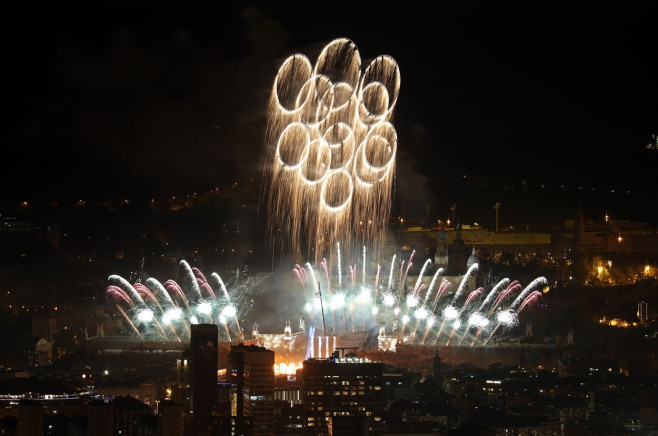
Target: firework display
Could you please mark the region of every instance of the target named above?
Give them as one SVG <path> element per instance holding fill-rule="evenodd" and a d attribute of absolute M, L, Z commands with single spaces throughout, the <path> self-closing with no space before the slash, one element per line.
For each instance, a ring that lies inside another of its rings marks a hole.
<path fill-rule="evenodd" d="M 295 264 L 293 272 L 304 292 L 305 301 L 304 312 L 310 319 L 312 325 L 325 326 L 331 334 L 342 334 L 379 329 L 380 349 L 393 350 L 398 342 L 428 345 L 466 345 L 464 339 L 470 334 L 472 338 L 471 347 L 479 341 L 484 346 L 494 334 L 502 328 L 508 330 L 518 324 L 519 314 L 526 308 L 539 303 L 542 293 L 536 289 L 548 286 L 547 278 L 539 277 L 532 281 L 511 303 L 507 303 L 521 288 L 519 282 L 505 278 L 485 288 L 474 286 L 478 266 L 475 262 L 462 277 L 442 277 L 444 270 L 438 267 L 432 276 L 424 275 L 431 263 L 429 259 L 424 262 L 419 274 L 415 279 L 407 277 L 415 252 L 405 261 L 396 262 L 396 256 L 383 268 L 379 264 L 369 272 L 364 248 L 361 262 L 345 266 L 339 262 L 332 266 L 324 257 L 316 269 L 309 261 L 303 266 Z M 381 280 L 381 271 L 389 268 L 387 280 Z M 350 278 L 344 282 L 342 271 L 346 267 Z M 481 332 L 487 332 L 486 336 L 481 336 Z M 336 244 L 339 254 L 340 245 Z"/>
<path fill-rule="evenodd" d="M 397 133 L 391 122 L 400 86 L 400 71 L 394 59 L 384 55 L 377 57 L 362 71 L 362 59 L 356 44 L 342 37 L 331 42 L 322 51 L 314 65 L 303 54 L 295 54 L 284 61 L 275 78 L 269 105 L 266 166 L 269 183 L 268 214 L 272 247 L 294 256 L 301 251 L 305 235 L 307 250 L 316 252 L 316 262 L 321 248 L 341 237 L 347 250 L 356 242 L 373 247 L 378 245 L 390 213 L 397 147 Z"/>
<path fill-rule="evenodd" d="M 111 283 L 106 289 L 106 294 L 129 324 L 131 328 L 143 341 L 146 336 L 151 340 L 180 342 L 184 339 L 189 340 L 190 324 L 207 323 L 214 323 L 222 325 L 226 341 L 230 342 L 244 334 L 238 318 L 247 314 L 250 306 L 243 301 L 253 285 L 249 280 L 235 288 L 235 295 L 231 296 L 220 276 L 213 272 L 208 279 L 197 267 L 191 267 L 184 259 L 179 264 L 183 278 L 179 283 L 170 279 L 163 283 L 151 277 L 143 283 L 130 283 L 119 275 L 112 275 L 107 279 Z"/>
<path fill-rule="evenodd" d="M 284 61 L 276 74 L 269 103 L 267 135 L 266 171 L 269 241 L 275 256 L 302 258 L 303 248 L 311 260 L 302 266 L 296 263 L 292 271 L 302 290 L 298 298 L 287 299 L 284 304 L 299 317 L 301 327 L 308 321 L 309 345 L 314 346 L 313 332 L 318 331 L 318 350 L 323 339 L 326 347 L 330 338 L 361 332 L 378 332 L 380 350 L 394 350 L 397 343 L 455 346 L 485 344 L 496 334 L 518 324 L 519 313 L 539 301 L 542 295 L 536 288 L 547 286 L 547 280 L 540 276 L 520 292 L 522 285 L 507 278 L 476 289 L 477 263 L 471 264 L 463 276 L 447 278 L 442 268 L 435 269 L 431 259 L 425 260 L 416 279 L 407 277 L 414 261 L 415 250 L 406 260 L 395 257 L 383 265 L 379 263 L 383 236 L 390 213 L 397 152 L 397 133 L 391 122 L 400 87 L 400 71 L 394 59 L 384 54 L 372 60 L 363 71 L 360 52 L 351 40 L 341 37 L 326 45 L 313 65 L 305 55 L 295 54 Z M 181 341 L 190 335 L 190 323 L 216 323 L 223 326 L 226 341 L 245 340 L 240 321 L 248 311 L 244 300 L 236 301 L 236 297 L 250 294 L 247 284 L 232 295 L 218 274 L 213 273 L 208 277 L 182 259 L 179 264 L 182 280 L 161 282 L 153 278 L 133 284 L 116 275 L 110 276 L 106 293 L 135 333 L 143 340 Z M 281 342 L 292 343 L 290 321 L 286 320 L 286 331 Z M 264 337 L 254 324 L 253 337 Z"/>

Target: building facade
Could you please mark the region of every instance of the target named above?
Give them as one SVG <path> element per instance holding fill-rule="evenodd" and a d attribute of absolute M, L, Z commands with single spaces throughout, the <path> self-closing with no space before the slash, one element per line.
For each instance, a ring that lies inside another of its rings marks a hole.
<path fill-rule="evenodd" d="M 382 388 L 383 364 L 368 362 L 358 358 L 339 358 L 335 357 L 330 359 L 306 360 L 301 371 L 302 379 L 304 418 L 303 426 L 305 435 L 353 434 L 354 435 L 366 434 L 373 435 L 382 434 L 383 405 L 384 401 Z"/>

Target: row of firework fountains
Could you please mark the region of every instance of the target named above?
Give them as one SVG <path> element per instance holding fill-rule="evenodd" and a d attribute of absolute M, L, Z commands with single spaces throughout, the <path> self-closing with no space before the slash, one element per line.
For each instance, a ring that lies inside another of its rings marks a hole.
<path fill-rule="evenodd" d="M 309 262 L 303 266 L 295 265 L 293 272 L 306 292 L 306 303 L 304 309 L 311 319 L 311 323 L 334 333 L 344 333 L 370 330 L 379 326 L 379 337 L 385 336 L 387 331 L 406 342 L 431 345 L 462 345 L 469 334 L 471 347 L 479 341 L 485 346 L 496 332 L 516 326 L 521 312 L 528 307 L 537 304 L 548 289 L 548 281 L 543 277 L 538 277 L 524 288 L 518 281 L 504 278 L 487 286 L 488 290 L 479 286 L 467 293 L 470 284 L 476 283 L 473 277 L 479 269 L 477 262 L 471 265 L 465 275 L 451 281 L 443 275 L 444 269 L 437 268 L 433 275 L 425 277 L 425 273 L 432 265 L 432 260 L 428 259 L 424 262 L 412 288 L 407 287 L 409 271 L 413 264 L 414 250 L 407 261 L 396 262 L 396 255 L 392 258 L 387 276 L 382 277 L 381 265 L 377 264 L 375 275 L 367 274 L 367 254 L 364 246 L 361 265 L 355 264 L 347 266 L 348 276 L 343 280 L 340 247 L 337 243 L 337 267 L 334 275 L 329 262 L 323 258 L 319 266 L 319 273 Z M 453 291 L 453 282 L 458 286 Z"/>
<path fill-rule="evenodd" d="M 478 287 L 468 292 L 469 284 L 476 283 L 473 278 L 479 267 L 475 262 L 463 276 L 452 282 L 443 275 L 443 268 L 437 268 L 431 276 L 424 273 L 431 267 L 431 260 L 426 260 L 412 288 L 406 286 L 409 271 L 413 264 L 414 251 L 407 261 L 403 260 L 398 263 L 393 255 L 388 273 L 383 277 L 381 265 L 377 265 L 375 274 L 367 274 L 367 261 L 365 247 L 361 262 L 346 266 L 347 276 L 343 277 L 340 250 L 340 245 L 336 243 L 337 261 L 334 266 L 324 258 L 317 267 L 295 265 L 292 272 L 304 290 L 305 300 L 298 309 L 302 318 L 308 317 L 312 326 L 332 335 L 379 329 L 379 336 L 383 338 L 389 332 L 391 336 L 401 338 L 406 342 L 428 345 L 475 345 L 478 341 L 485 346 L 496 332 L 517 325 L 519 315 L 525 308 L 538 303 L 548 284 L 544 277 L 537 278 L 524 288 L 518 281 L 506 278 L 485 287 Z M 247 293 L 249 289 L 233 287 L 230 293 L 219 274 L 213 272 L 208 278 L 198 269 L 181 260 L 179 264 L 183 273 L 180 283 L 170 279 L 163 283 L 153 278 L 132 284 L 118 275 L 110 275 L 106 294 L 140 339 L 180 342 L 189 338 L 191 323 L 214 323 L 224 327 L 225 340 L 230 342 L 245 339 L 239 320 L 247 314 L 248 306 L 236 302 L 244 300 L 238 293 Z M 453 282 L 458 285 L 453 293 Z"/>
<path fill-rule="evenodd" d="M 183 337 L 190 338 L 190 325 L 201 323 L 217 323 L 223 325 L 228 341 L 233 340 L 228 324 L 235 325 L 236 335 L 241 334 L 238 312 L 221 277 L 214 271 L 210 276 L 210 281 L 197 267 L 191 267 L 185 260 L 181 260 L 180 265 L 183 272 L 183 286 L 171 279 L 163 283 L 151 277 L 143 283 L 139 282 L 132 284 L 120 276 L 112 274 L 108 279 L 111 284 L 106 289 L 106 294 L 126 320 L 140 339 L 145 340 L 143 333 L 154 334 L 160 340 L 181 342 Z"/>

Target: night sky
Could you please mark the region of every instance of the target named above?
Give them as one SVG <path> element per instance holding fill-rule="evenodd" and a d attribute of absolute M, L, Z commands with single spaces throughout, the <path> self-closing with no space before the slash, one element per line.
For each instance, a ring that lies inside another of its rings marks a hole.
<path fill-rule="evenodd" d="M 464 177 L 475 182 L 565 185 L 655 193 L 658 150 L 646 150 L 653 132 L 658 133 L 658 9 L 657 2 L 578 5 L 574 2 L 467 2 L 437 3 L 433 12 L 416 2 L 400 2 L 396 7 L 370 2 L 361 6 L 334 2 L 288 6 L 280 2 L 217 2 L 181 9 L 154 3 L 139 9 L 114 3 L 93 2 L 84 6 L 31 2 L 2 8 L 0 44 L 3 59 L 0 74 L 4 112 L 1 136 L 3 154 L 1 204 L 25 201 L 66 201 L 82 198 L 145 198 L 206 189 L 261 174 L 267 99 L 277 69 L 288 55 L 302 52 L 314 62 L 322 47 L 339 36 L 353 39 L 365 62 L 384 53 L 393 56 L 400 66 L 402 83 L 394 120 L 399 136 L 397 196 L 414 192 L 429 203 L 442 199 L 441 186 Z"/>

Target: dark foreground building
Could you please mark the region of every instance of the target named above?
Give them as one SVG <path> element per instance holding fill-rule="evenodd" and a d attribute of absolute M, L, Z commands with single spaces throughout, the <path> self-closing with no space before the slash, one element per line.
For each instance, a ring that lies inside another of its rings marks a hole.
<path fill-rule="evenodd" d="M 215 403 L 216 393 L 218 362 L 218 326 L 213 324 L 192 324 L 191 329 L 191 341 L 190 345 L 192 373 L 192 417 L 194 434 L 199 435 L 210 434 L 212 425 L 213 407 Z"/>

